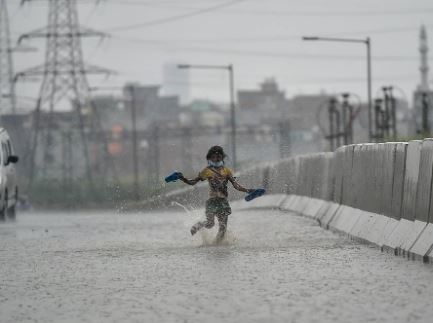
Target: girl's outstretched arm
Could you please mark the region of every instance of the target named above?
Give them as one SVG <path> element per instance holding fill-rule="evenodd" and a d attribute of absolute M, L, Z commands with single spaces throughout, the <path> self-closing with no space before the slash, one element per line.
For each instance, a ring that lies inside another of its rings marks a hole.
<path fill-rule="evenodd" d="M 199 176 L 193 179 L 189 179 L 185 178 L 182 174 L 181 177 L 179 179 L 185 183 L 189 185 L 194 185 L 200 181 L 201 181 L 201 178 Z"/>
<path fill-rule="evenodd" d="M 249 189 L 245 188 L 236 181 L 234 177 L 230 176 L 229 178 L 228 176 L 229 181 L 231 182 L 233 186 L 236 190 L 241 191 L 247 193 L 249 193 L 255 190 L 253 189 Z"/>

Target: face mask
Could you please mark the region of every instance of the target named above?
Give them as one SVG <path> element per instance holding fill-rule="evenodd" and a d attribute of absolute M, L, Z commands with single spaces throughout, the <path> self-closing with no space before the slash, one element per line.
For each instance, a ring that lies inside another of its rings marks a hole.
<path fill-rule="evenodd" d="M 220 167 L 224 166 L 224 162 L 222 161 L 217 162 L 213 162 L 210 160 L 208 160 L 208 165 L 212 167 Z"/>

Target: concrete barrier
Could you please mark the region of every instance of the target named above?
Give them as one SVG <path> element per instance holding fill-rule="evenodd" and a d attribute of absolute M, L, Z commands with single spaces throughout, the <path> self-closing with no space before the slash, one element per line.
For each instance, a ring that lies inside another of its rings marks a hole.
<path fill-rule="evenodd" d="M 293 195 L 288 195 L 288 198 L 282 202 L 281 206 L 280 204 L 280 209 L 284 211 L 292 211 L 293 209 L 294 204 L 301 198 L 299 195 L 297 195 L 291 194 Z"/>
<path fill-rule="evenodd" d="M 295 157 L 290 160 L 289 166 L 288 164 L 289 169 L 289 173 L 291 178 L 288 183 L 287 188 L 287 194 L 296 194 L 299 185 L 298 180 L 299 167 L 300 161 L 298 157 Z"/>
<path fill-rule="evenodd" d="M 333 170 L 334 174 L 333 191 L 333 202 L 340 204 L 341 204 L 342 200 L 343 179 L 343 175 L 344 157 L 345 156 L 344 152 L 345 152 L 344 147 L 340 147 L 336 150 L 334 160 L 334 166 Z"/>
<path fill-rule="evenodd" d="M 364 208 L 367 197 L 368 190 L 367 190 L 369 178 L 372 177 L 370 173 L 372 171 L 370 167 L 365 167 L 365 165 L 368 165 L 368 146 L 365 144 L 355 145 L 354 152 L 353 170 L 352 185 L 353 189 L 351 205 L 350 206 L 357 208 Z"/>
<path fill-rule="evenodd" d="M 351 205 L 352 197 L 352 175 L 353 157 L 354 149 L 355 145 L 344 146 L 343 168 L 342 189 L 341 204 L 347 205 Z"/>
<path fill-rule="evenodd" d="M 374 170 L 372 182 L 372 186 L 373 188 L 371 196 L 371 208 L 370 212 L 378 213 L 382 213 L 383 193 L 383 186 L 384 180 L 383 175 L 382 177 L 385 149 L 385 143 L 380 143 L 373 146 L 372 154 L 372 158 L 373 164 L 372 166 Z"/>
<path fill-rule="evenodd" d="M 426 257 L 428 257 L 429 253 L 432 249 L 433 243 L 433 224 L 429 223 L 428 223 L 423 230 L 419 236 L 416 242 L 410 247 L 407 254 L 413 258 L 421 257 L 421 259 L 426 260 Z"/>
<path fill-rule="evenodd" d="M 409 237 L 413 228 L 414 221 L 408 220 L 402 218 L 397 224 L 394 229 L 385 239 L 382 247 L 386 250 L 391 250 L 397 255 L 399 250 Z"/>
<path fill-rule="evenodd" d="M 331 200 L 332 194 L 330 188 L 329 182 L 332 182 L 333 175 L 332 171 L 333 153 L 321 153 L 316 160 L 314 166 L 313 173 L 314 171 L 313 188 L 312 197 L 317 198 L 324 200 Z"/>
<path fill-rule="evenodd" d="M 266 187 L 268 194 L 288 194 L 288 187 L 289 183 L 292 179 L 291 176 L 293 176 L 290 171 L 290 166 L 291 160 L 287 159 L 279 162 L 273 163 L 268 166 L 269 169 L 268 174 L 268 178 Z"/>
<path fill-rule="evenodd" d="M 422 142 L 420 154 L 419 172 L 418 177 L 416 196 L 415 213 L 414 219 L 422 221 L 427 222 L 429 217 L 429 212 L 431 197 L 432 174 L 433 156 L 433 139 L 427 139 Z"/>
<path fill-rule="evenodd" d="M 320 197 L 322 199 L 328 201 L 332 201 L 334 175 L 333 170 L 334 154 L 332 153 L 326 153 L 324 156 L 324 179 L 322 185 L 322 193 Z"/>
<path fill-rule="evenodd" d="M 367 240 L 373 243 L 382 248 L 383 248 L 385 241 L 388 237 L 395 229 L 398 224 L 397 220 L 383 216 L 377 216 L 374 225 L 370 229 L 367 235 L 366 241 Z"/>
<path fill-rule="evenodd" d="M 406 169 L 407 152 L 408 144 L 406 143 L 397 143 L 395 149 L 395 157 L 393 177 L 392 191 L 392 195 L 391 210 L 390 214 L 385 214 L 396 219 L 401 219 L 402 208 L 404 195 L 404 189 Z"/>
<path fill-rule="evenodd" d="M 379 187 L 380 195 L 380 209 L 375 212 L 390 217 L 392 213 L 392 199 L 394 176 L 395 160 L 397 143 L 385 143 L 382 147 L 381 161 L 380 168 L 381 174 L 378 178 L 382 179 Z"/>
<path fill-rule="evenodd" d="M 371 212 L 375 212 L 375 207 L 373 201 L 375 199 L 376 191 L 375 183 L 376 171 L 376 162 L 374 158 L 375 152 L 375 145 L 371 144 L 367 144 L 362 146 L 363 166 L 360 173 L 364 173 L 365 180 L 361 189 L 359 193 L 361 198 L 359 205 L 360 204 L 363 210 Z"/>
<path fill-rule="evenodd" d="M 329 225 L 332 220 L 337 213 L 341 205 L 337 203 L 331 202 L 329 202 L 329 207 L 325 210 L 321 216 L 320 217 L 320 213 L 317 217 L 317 219 L 321 227 L 326 228 L 324 229 L 329 229 Z"/>
<path fill-rule="evenodd" d="M 326 214 L 332 205 L 333 203 L 329 201 L 323 201 L 323 202 L 321 206 L 318 210 L 314 216 L 314 220 L 315 219 L 320 223 L 322 219 Z"/>
<path fill-rule="evenodd" d="M 309 202 L 309 198 L 305 196 L 300 196 L 296 195 L 295 197 L 290 200 L 286 203 L 282 203 L 280 208 L 285 211 L 290 211 L 298 213 L 298 214 L 302 214 L 304 209 L 306 208 Z"/>
<path fill-rule="evenodd" d="M 298 185 L 298 194 L 304 196 L 311 196 L 311 177 L 309 173 L 310 164 L 309 161 L 309 157 L 307 156 L 301 156 L 299 160 L 299 164 Z"/>
<path fill-rule="evenodd" d="M 428 262 L 432 263 L 433 261 L 433 250 L 432 247 L 428 253 L 428 256 L 424 257 L 424 261 L 427 262 Z"/>
<path fill-rule="evenodd" d="M 363 171 L 362 156 L 362 145 L 355 145 L 354 147 L 353 158 L 352 169 L 351 184 L 352 190 L 350 198 L 348 205 L 355 208 L 359 207 L 360 201 L 363 195 L 361 193 L 363 189 L 365 175 Z"/>
<path fill-rule="evenodd" d="M 411 141 L 408 143 L 407 150 L 405 167 L 404 186 L 404 190 L 402 206 L 401 217 L 407 220 L 414 220 L 415 218 L 416 200 L 420 162 L 420 158 L 421 148 L 422 141 L 417 140 L 415 141 Z"/>
<path fill-rule="evenodd" d="M 378 217 L 381 217 L 378 214 L 365 211 L 359 209 L 355 209 L 358 210 L 359 217 L 357 221 L 349 232 L 349 235 L 363 241 L 368 241 L 369 235 L 376 222 Z"/>
<path fill-rule="evenodd" d="M 318 156 L 309 158 L 310 165 L 309 174 L 308 174 L 311 178 L 311 193 L 309 196 L 313 198 L 319 198 L 319 197 L 321 193 L 321 182 L 323 181 L 324 171 L 323 166 L 324 168 L 324 154 L 320 153 Z"/>
<path fill-rule="evenodd" d="M 328 205 L 328 202 L 321 199 L 314 198 L 310 198 L 305 208 L 303 208 L 302 213 L 305 216 L 312 218 L 316 218 L 317 215 L 319 211 L 323 206 L 324 204 Z"/>
<path fill-rule="evenodd" d="M 292 204 L 297 198 L 297 195 L 287 195 L 286 199 L 282 201 L 282 203 L 280 205 L 280 209 L 283 210 L 289 210 L 288 206 Z"/>
<path fill-rule="evenodd" d="M 343 233 L 350 233 L 350 232 L 356 223 L 359 219 L 361 210 L 350 207 L 349 206 L 341 205 L 333 218 L 328 225 L 330 229 Z"/>
<path fill-rule="evenodd" d="M 405 255 L 409 253 L 410 249 L 414 246 L 422 232 L 423 232 L 427 225 L 425 222 L 416 220 L 414 221 L 413 221 L 409 229 L 403 242 L 397 251 L 399 255 L 400 254 Z"/>

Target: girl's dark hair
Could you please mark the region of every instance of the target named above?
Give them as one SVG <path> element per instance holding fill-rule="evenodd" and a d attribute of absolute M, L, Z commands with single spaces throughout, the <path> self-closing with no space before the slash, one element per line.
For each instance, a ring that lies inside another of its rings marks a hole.
<path fill-rule="evenodd" d="M 212 155 L 216 154 L 220 154 L 223 158 L 223 160 L 226 156 L 224 152 L 222 147 L 220 146 L 214 146 L 210 148 L 206 156 L 207 161 L 208 160 L 210 159 Z"/>

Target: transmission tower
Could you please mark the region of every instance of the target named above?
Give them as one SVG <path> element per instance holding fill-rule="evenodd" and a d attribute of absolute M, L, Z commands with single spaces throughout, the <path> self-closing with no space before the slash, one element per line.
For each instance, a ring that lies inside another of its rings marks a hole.
<path fill-rule="evenodd" d="M 36 175 L 35 169 L 38 165 L 39 176 L 43 178 L 64 176 L 61 171 L 66 167 L 62 164 L 61 149 L 62 136 L 66 133 L 73 138 L 74 144 L 68 167 L 73 164 L 75 169 L 85 169 L 84 173 L 78 174 L 78 178 L 84 176 L 91 182 L 93 178 L 91 160 L 89 153 L 89 138 L 95 138 L 103 132 L 99 122 L 98 113 L 91 100 L 89 86 L 87 78 L 87 74 L 108 74 L 109 70 L 95 66 L 86 64 L 83 59 L 81 41 L 83 37 L 104 37 L 103 33 L 79 25 L 77 5 L 77 0 L 49 0 L 48 26 L 35 30 L 21 36 L 18 43 L 25 39 L 44 38 L 46 42 L 45 62 L 41 65 L 29 69 L 18 74 L 19 77 L 43 76 L 36 107 L 33 116 L 33 131 L 32 142 L 30 143 L 29 180 L 30 186 Z M 72 104 L 72 110 L 69 116 L 64 113 L 62 117 L 58 111 L 64 111 L 64 107 Z M 23 2 L 29 2 L 34 0 L 23 0 Z M 104 151 L 107 152 L 105 140 Z"/>
<path fill-rule="evenodd" d="M 9 19 L 6 0 L 0 0 L 0 92 L 0 115 L 7 113 L 16 113 L 16 97 L 14 83 L 14 76 L 12 56 L 12 51 L 10 33 Z"/>

